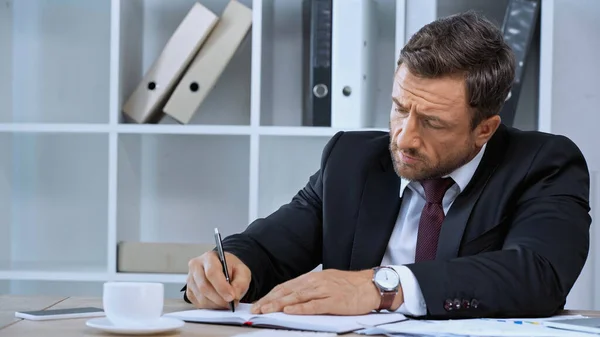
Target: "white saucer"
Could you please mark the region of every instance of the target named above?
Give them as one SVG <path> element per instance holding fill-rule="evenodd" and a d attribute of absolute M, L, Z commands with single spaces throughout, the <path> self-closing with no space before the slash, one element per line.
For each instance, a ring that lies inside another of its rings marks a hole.
<path fill-rule="evenodd" d="M 157 321 L 151 325 L 139 326 L 116 326 L 105 317 L 101 317 L 88 320 L 85 324 L 89 327 L 95 328 L 107 332 L 122 334 L 136 335 L 143 334 L 152 334 L 166 332 L 180 328 L 184 326 L 184 321 L 178 319 L 166 317 L 162 317 Z"/>

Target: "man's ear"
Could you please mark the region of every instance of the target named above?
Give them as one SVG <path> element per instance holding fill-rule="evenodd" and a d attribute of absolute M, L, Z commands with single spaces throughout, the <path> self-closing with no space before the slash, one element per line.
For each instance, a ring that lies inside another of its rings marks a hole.
<path fill-rule="evenodd" d="M 487 143 L 496 131 L 499 126 L 501 122 L 501 119 L 499 115 L 495 115 L 484 120 L 477 126 L 475 131 L 476 135 L 475 141 L 477 146 L 480 147 Z"/>

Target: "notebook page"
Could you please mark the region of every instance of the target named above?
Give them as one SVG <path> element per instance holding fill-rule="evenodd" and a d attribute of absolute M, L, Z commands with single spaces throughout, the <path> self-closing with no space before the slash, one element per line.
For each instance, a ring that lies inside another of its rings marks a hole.
<path fill-rule="evenodd" d="M 291 315 L 280 312 L 272 313 L 255 316 L 252 320 L 255 325 L 262 325 L 281 326 L 285 328 L 296 329 L 302 329 L 327 332 L 345 332 L 383 324 L 402 321 L 407 319 L 404 315 L 399 313 L 389 313 L 385 312 L 354 316 L 318 315 Z"/>
<path fill-rule="evenodd" d="M 256 331 L 244 333 L 234 335 L 233 337 L 336 337 L 339 335 L 332 333 L 309 332 L 303 331 L 296 331 L 276 330 L 264 329 L 260 329 Z"/>
<path fill-rule="evenodd" d="M 233 323 L 243 323 L 248 321 L 257 316 L 250 313 L 251 304 L 241 303 L 235 308 L 235 312 L 231 312 L 230 310 L 225 310 L 197 309 L 175 312 L 166 314 L 163 316 L 177 318 L 186 321 L 198 322 Z"/>

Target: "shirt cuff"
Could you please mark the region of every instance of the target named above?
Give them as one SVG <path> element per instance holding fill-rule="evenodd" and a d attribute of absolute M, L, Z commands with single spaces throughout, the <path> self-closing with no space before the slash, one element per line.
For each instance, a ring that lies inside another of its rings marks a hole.
<path fill-rule="evenodd" d="M 407 315 L 415 316 L 424 316 L 427 312 L 427 307 L 421 290 L 417 280 L 413 273 L 405 266 L 390 266 L 398 273 L 403 293 L 404 301 L 396 311 L 397 312 Z"/>

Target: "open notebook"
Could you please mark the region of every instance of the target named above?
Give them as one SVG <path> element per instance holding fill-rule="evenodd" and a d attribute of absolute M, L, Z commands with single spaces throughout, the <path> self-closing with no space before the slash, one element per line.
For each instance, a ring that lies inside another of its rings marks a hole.
<path fill-rule="evenodd" d="M 322 332 L 344 333 L 378 325 L 406 320 L 405 316 L 401 314 L 384 312 L 355 316 L 308 315 L 291 315 L 279 312 L 266 314 L 254 314 L 250 313 L 251 305 L 242 303 L 237 307 L 235 312 L 224 310 L 197 309 L 168 313 L 163 316 L 177 318 L 187 322 L 206 323 L 234 325 L 246 325 L 256 327 L 273 328 Z"/>

